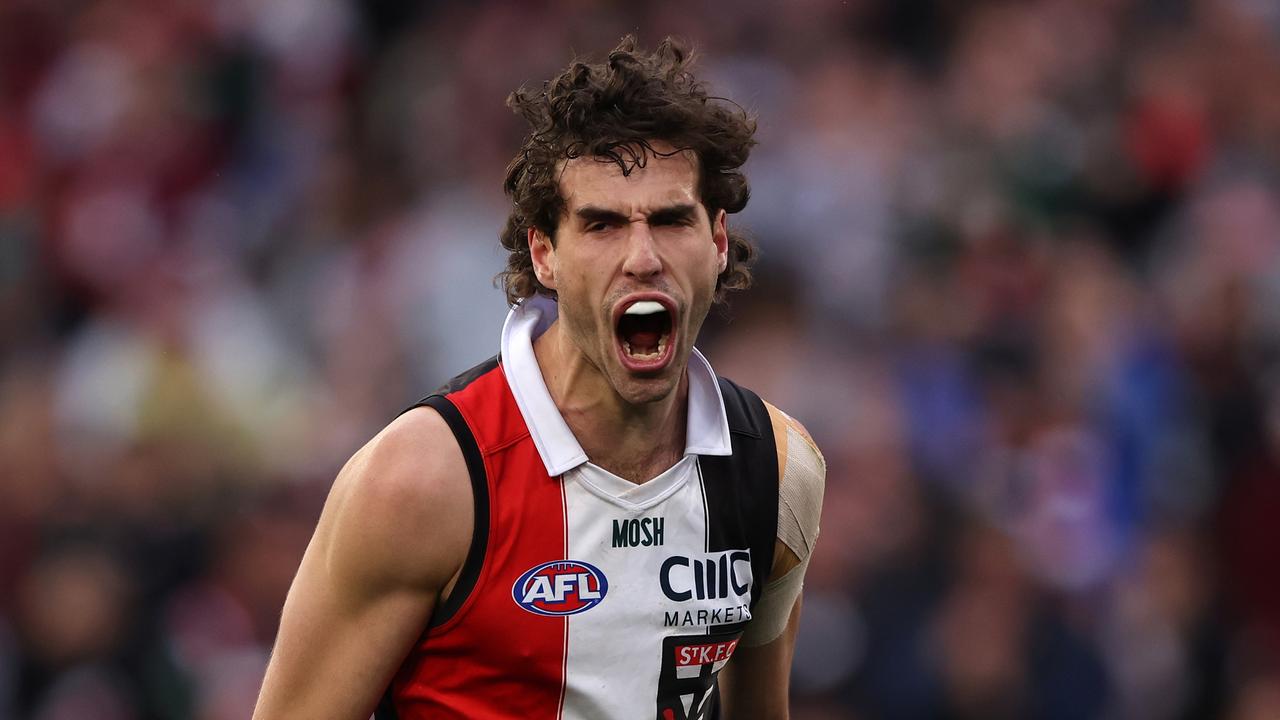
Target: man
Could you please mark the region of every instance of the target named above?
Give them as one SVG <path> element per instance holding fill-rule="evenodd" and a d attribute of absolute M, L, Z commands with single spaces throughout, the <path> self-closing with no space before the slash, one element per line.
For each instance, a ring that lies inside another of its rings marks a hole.
<path fill-rule="evenodd" d="M 503 331 L 499 357 L 469 372 L 397 419 L 355 455 L 338 476 L 289 595 L 255 718 L 367 718 L 371 712 L 399 718 L 785 718 L 801 580 L 816 535 L 825 465 L 801 426 L 745 389 L 717 377 L 692 344 L 710 307 L 726 290 L 747 284 L 751 246 L 727 228 L 727 214 L 744 208 L 749 190 L 740 170 L 753 143 L 754 124 L 739 110 L 711 100 L 687 70 L 683 49 L 669 41 L 645 55 L 627 37 L 602 65 L 575 63 L 539 91 L 513 93 L 510 103 L 532 127 L 505 180 L 514 207 L 501 240 L 510 253 L 504 284 L 513 307 Z"/>

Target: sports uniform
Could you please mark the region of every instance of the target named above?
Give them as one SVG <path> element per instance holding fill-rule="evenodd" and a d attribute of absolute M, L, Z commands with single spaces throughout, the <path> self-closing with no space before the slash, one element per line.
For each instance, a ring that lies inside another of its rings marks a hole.
<path fill-rule="evenodd" d="M 732 655 L 762 595 L 772 565 L 779 518 L 779 458 L 768 408 L 756 395 L 716 375 L 696 349 L 689 359 L 687 437 L 684 458 L 655 478 L 638 486 L 592 464 L 560 415 L 542 379 L 531 344 L 555 319 L 556 303 L 535 296 L 513 310 L 504 326 L 500 356 L 460 377 L 422 403 L 441 412 L 463 450 L 475 497 L 476 519 L 472 545 L 454 591 L 433 616 L 429 628 L 404 662 L 379 710 L 379 717 L 420 718 L 715 718 L 715 676 Z"/>

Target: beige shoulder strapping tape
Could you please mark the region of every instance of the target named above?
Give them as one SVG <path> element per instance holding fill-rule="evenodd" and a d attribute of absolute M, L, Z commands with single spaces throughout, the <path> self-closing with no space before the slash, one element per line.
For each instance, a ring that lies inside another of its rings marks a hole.
<path fill-rule="evenodd" d="M 787 461 L 782 468 L 779 495 L 778 537 L 802 561 L 806 560 L 812 550 L 818 534 L 826 472 L 825 460 L 813 442 L 795 425 L 788 423 L 786 432 L 787 446 Z"/>

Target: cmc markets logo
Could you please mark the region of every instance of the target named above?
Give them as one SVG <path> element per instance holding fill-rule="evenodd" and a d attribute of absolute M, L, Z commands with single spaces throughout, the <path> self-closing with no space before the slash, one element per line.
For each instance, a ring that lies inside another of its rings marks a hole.
<path fill-rule="evenodd" d="M 550 616 L 565 616 L 583 612 L 599 604 L 607 593 L 608 583 L 604 573 L 592 565 L 581 561 L 563 560 L 544 563 L 528 570 L 517 579 L 512 589 L 513 600 L 525 609 L 536 614 Z"/>
<path fill-rule="evenodd" d="M 749 602 L 751 585 L 753 580 L 750 551 L 745 548 L 727 551 L 708 553 L 698 556 L 670 556 L 662 563 L 660 571 L 660 583 L 663 593 L 670 599 L 677 602 L 696 600 L 722 600 L 727 599 Z"/>

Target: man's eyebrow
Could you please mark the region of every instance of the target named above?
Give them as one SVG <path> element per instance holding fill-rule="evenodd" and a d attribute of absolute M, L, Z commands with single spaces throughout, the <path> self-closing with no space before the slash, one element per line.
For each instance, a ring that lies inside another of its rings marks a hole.
<path fill-rule="evenodd" d="M 619 225 L 627 223 L 627 216 L 620 212 L 590 205 L 577 209 L 574 214 L 586 224 L 597 222 Z"/>
<path fill-rule="evenodd" d="M 648 214 L 647 221 L 652 224 L 666 224 L 685 221 L 696 216 L 697 205 L 688 203 L 683 203 L 656 209 Z M 589 205 L 578 209 L 573 213 L 585 223 L 602 222 L 613 224 L 626 224 L 629 220 L 628 216 L 618 211 Z"/>
<path fill-rule="evenodd" d="M 657 209 L 648 215 L 648 220 L 650 224 L 669 224 L 686 221 L 696 217 L 697 206 L 693 204 L 678 204 Z"/>

